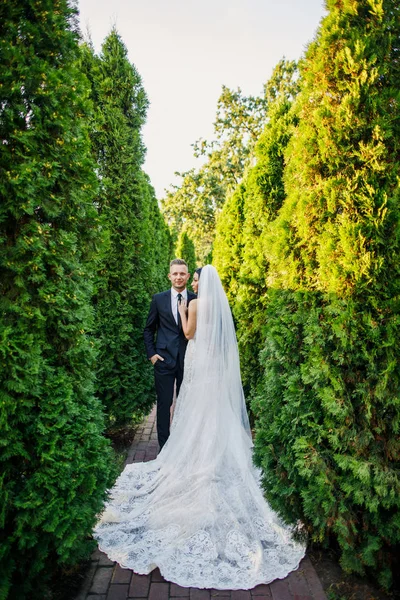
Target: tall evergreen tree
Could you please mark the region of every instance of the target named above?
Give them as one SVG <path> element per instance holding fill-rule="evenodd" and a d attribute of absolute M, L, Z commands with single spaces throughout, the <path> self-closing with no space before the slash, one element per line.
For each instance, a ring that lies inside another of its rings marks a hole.
<path fill-rule="evenodd" d="M 362 573 L 367 568 L 377 569 L 381 583 L 389 585 L 395 547 L 400 541 L 399 423 L 400 369 L 398 348 L 400 272 L 399 171 L 400 128 L 399 55 L 400 24 L 398 3 L 388 0 L 328 0 L 329 11 L 302 67 L 303 89 L 298 98 L 297 111 L 300 121 L 287 150 L 285 178 L 287 196 L 266 240 L 269 288 L 266 315 L 266 341 L 263 357 L 265 371 L 264 384 L 252 406 L 257 416 L 256 459 L 264 468 L 265 489 L 272 504 L 291 519 L 303 518 L 315 540 L 334 536 L 342 550 L 342 567 Z"/>
<path fill-rule="evenodd" d="M 66 0 L 22 0 L 0 4 L 1 67 L 0 136 L 2 141 L 0 155 L 0 361 L 0 451 L 1 473 L 0 507 L 0 597 L 20 598 L 45 598 L 43 585 L 57 566 L 75 562 L 86 554 L 91 544 L 88 539 L 110 483 L 110 446 L 102 435 L 104 424 L 101 405 L 94 395 L 95 352 L 90 334 L 93 324 L 91 304 L 93 257 L 99 238 L 99 224 L 93 204 L 97 186 L 85 122 L 89 109 L 86 84 L 76 66 L 78 47 L 74 22 L 76 11 Z"/>
<path fill-rule="evenodd" d="M 176 257 L 184 259 L 187 262 L 188 266 L 189 273 L 193 274 L 196 268 L 196 262 L 195 247 L 193 242 L 186 232 L 187 231 L 182 231 L 179 236 L 175 251 Z"/>
<path fill-rule="evenodd" d="M 237 334 L 241 359 L 242 375 L 247 399 L 252 396 L 257 387 L 257 383 L 262 373 L 259 360 L 259 353 L 264 343 L 265 311 L 267 288 L 268 261 L 267 257 L 268 247 L 266 240 L 271 224 L 276 218 L 285 198 L 283 175 L 285 166 L 284 153 L 290 138 L 296 116 L 291 109 L 293 100 L 298 92 L 298 75 L 297 66 L 294 61 L 281 60 L 276 66 L 270 79 L 265 86 L 268 105 L 268 122 L 255 147 L 256 164 L 248 170 L 244 181 L 246 188 L 243 204 L 243 223 L 242 228 L 240 266 L 236 291 L 232 306 L 237 325 Z"/>
<path fill-rule="evenodd" d="M 218 219 L 214 243 L 213 262 L 219 271 L 230 300 L 237 326 L 237 334 L 241 358 L 242 376 L 247 399 L 251 396 L 262 373 L 259 361 L 259 354 L 264 342 L 263 326 L 265 321 L 264 313 L 267 287 L 266 280 L 268 269 L 268 261 L 266 257 L 265 238 L 271 223 L 276 217 L 285 197 L 283 178 L 284 166 L 284 151 L 290 138 L 290 132 L 294 116 L 288 111 L 298 90 L 297 67 L 295 62 L 282 59 L 276 66 L 270 79 L 265 86 L 265 101 L 268 107 L 267 116 L 268 121 L 254 148 L 255 165 L 248 169 L 241 183 L 232 196 L 228 198 Z"/>
<path fill-rule="evenodd" d="M 217 222 L 215 240 L 213 246 L 213 263 L 217 269 L 227 295 L 231 306 L 234 304 L 239 285 L 239 273 L 242 257 L 243 236 L 242 232 L 244 220 L 243 209 L 246 190 L 246 183 L 239 184 L 231 196 L 227 198 L 219 216 Z"/>
<path fill-rule="evenodd" d="M 166 284 L 170 285 L 167 277 L 170 260 L 175 257 L 173 238 L 161 212 L 156 198 L 155 191 L 150 182 L 148 176 L 144 174 L 142 190 L 145 204 L 148 210 L 148 217 L 145 226 L 145 232 L 146 236 L 143 243 L 144 248 L 146 248 L 146 267 L 144 283 L 145 288 L 148 292 L 149 296 L 165 288 Z M 150 369 L 152 378 L 152 370 Z"/>
<path fill-rule="evenodd" d="M 90 80 L 95 111 L 91 135 L 93 150 L 98 166 L 100 193 L 97 201 L 102 229 L 106 241 L 104 253 L 100 258 L 95 297 L 97 335 L 99 343 L 99 355 L 97 377 L 97 392 L 105 407 L 111 425 L 119 425 L 131 420 L 133 415 L 148 410 L 153 400 L 152 392 L 153 382 L 143 344 L 143 331 L 150 298 L 154 268 L 152 261 L 156 256 L 153 247 L 155 236 L 148 237 L 155 225 L 163 226 L 158 219 L 151 221 L 155 210 L 154 197 L 142 169 L 145 152 L 141 137 L 141 128 L 145 120 L 148 102 L 140 77 L 136 69 L 128 60 L 126 48 L 117 32 L 113 29 L 104 42 L 98 57 L 88 45 L 82 48 L 82 67 Z M 168 269 L 158 265 L 161 271 Z"/>

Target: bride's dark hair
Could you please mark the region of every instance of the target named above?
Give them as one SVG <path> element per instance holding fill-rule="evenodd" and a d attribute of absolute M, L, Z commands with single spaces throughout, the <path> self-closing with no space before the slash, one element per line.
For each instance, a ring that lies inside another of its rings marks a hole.
<path fill-rule="evenodd" d="M 200 278 L 201 272 L 203 267 L 202 267 L 195 269 L 195 273 L 197 273 L 199 278 Z"/>

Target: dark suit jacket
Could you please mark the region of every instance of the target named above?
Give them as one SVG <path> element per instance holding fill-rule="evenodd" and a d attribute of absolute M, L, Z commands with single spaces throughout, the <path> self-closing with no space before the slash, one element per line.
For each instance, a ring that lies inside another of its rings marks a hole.
<path fill-rule="evenodd" d="M 158 354 L 164 358 L 162 365 L 163 368 L 171 369 L 175 368 L 178 355 L 182 367 L 183 367 L 184 357 L 188 340 L 185 337 L 182 329 L 176 324 L 171 307 L 171 290 L 154 295 L 151 302 L 149 313 L 144 331 L 144 341 L 148 358 L 151 358 L 154 354 Z M 192 299 L 196 298 L 196 295 L 188 290 L 188 305 Z"/>

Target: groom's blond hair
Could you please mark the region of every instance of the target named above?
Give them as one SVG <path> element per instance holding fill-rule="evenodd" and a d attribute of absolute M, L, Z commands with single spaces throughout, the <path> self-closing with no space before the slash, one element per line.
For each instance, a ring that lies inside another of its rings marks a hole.
<path fill-rule="evenodd" d="M 174 265 L 184 265 L 187 267 L 188 267 L 187 263 L 185 260 L 178 258 L 174 258 L 176 259 L 171 260 L 170 264 L 170 268 Z"/>

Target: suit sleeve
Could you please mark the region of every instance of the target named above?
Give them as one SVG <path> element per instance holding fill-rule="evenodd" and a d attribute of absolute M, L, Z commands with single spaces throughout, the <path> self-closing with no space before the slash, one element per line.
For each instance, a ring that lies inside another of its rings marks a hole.
<path fill-rule="evenodd" d="M 158 312 L 156 301 L 154 295 L 150 304 L 150 308 L 146 323 L 144 330 L 144 341 L 146 349 L 147 355 L 149 359 L 156 354 L 155 343 L 154 345 L 155 336 L 159 321 L 159 317 Z"/>

